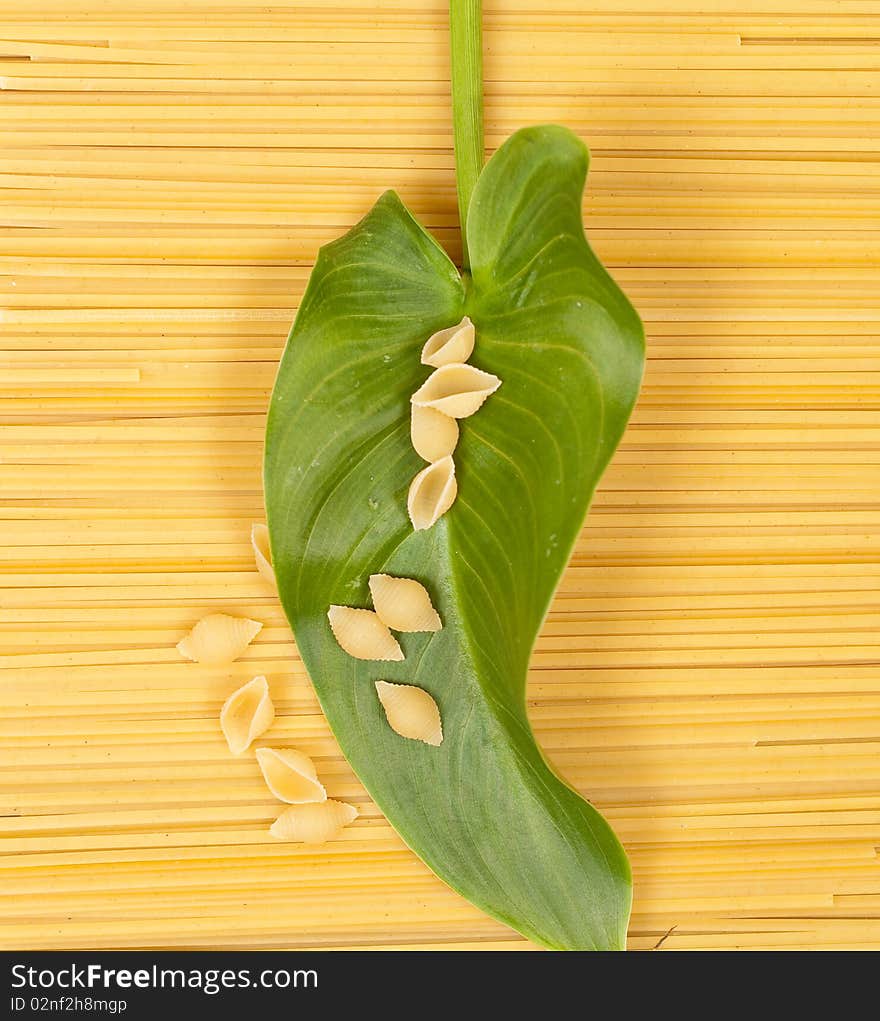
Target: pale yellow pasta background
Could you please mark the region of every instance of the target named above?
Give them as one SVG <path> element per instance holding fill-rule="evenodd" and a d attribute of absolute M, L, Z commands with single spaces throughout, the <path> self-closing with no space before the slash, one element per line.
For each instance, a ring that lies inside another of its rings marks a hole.
<path fill-rule="evenodd" d="M 0 938 L 4 947 L 432 947 L 529 949 L 531 945 L 448 890 L 400 843 L 347 767 L 322 717 L 275 598 L 254 568 L 249 527 L 261 518 L 261 436 L 275 367 L 318 247 L 350 227 L 389 186 L 457 254 L 444 0 L 15 0 L 0 12 L 0 389 L 2 814 Z M 519 125 L 558 120 L 582 134 L 594 151 L 585 215 L 591 239 L 646 319 L 649 359 L 644 391 L 621 449 L 605 477 L 535 653 L 529 691 L 534 726 L 557 767 L 608 814 L 630 853 L 636 878 L 630 946 L 639 948 L 805 947 L 880 947 L 880 675 L 878 641 L 880 210 L 880 4 L 870 0 L 492 0 L 486 4 L 487 146 L 494 148 Z M 337 842 L 320 851 L 272 841 L 266 830 L 279 811 L 252 756 L 230 757 L 218 725 L 219 708 L 233 688 L 264 672 L 279 711 L 267 742 L 309 753 L 331 797 L 358 805 L 361 815 Z M 248 615 L 266 626 L 238 664 L 218 669 L 182 661 L 174 644 L 208 611 Z"/>

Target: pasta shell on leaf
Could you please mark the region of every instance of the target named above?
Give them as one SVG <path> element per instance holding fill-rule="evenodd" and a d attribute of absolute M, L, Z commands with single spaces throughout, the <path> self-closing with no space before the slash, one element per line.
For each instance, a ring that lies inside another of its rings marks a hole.
<path fill-rule="evenodd" d="M 353 821 L 358 815 L 358 810 L 350 804 L 333 800 L 327 800 L 320 803 L 295 805 L 284 810 L 272 825 L 269 832 L 276 839 L 314 844 L 321 844 L 338 836 L 342 829 Z"/>
<path fill-rule="evenodd" d="M 450 363 L 462 363 L 467 361 L 473 351 L 475 342 L 475 328 L 469 317 L 465 316 L 460 322 L 454 326 L 438 331 L 432 335 L 424 345 L 421 355 L 421 363 L 437 368 Z"/>
<path fill-rule="evenodd" d="M 376 681 L 375 686 L 389 724 L 395 732 L 408 739 L 419 740 L 433 746 L 439 746 L 443 739 L 441 719 L 439 709 L 434 699 L 427 691 L 414 685 L 396 684 L 384 681 Z"/>
<path fill-rule="evenodd" d="M 404 660 L 404 654 L 399 644 L 387 627 L 373 610 L 331 605 L 328 611 L 328 618 L 334 637 L 342 649 L 354 658 L 367 660 L 400 661 Z"/>
<path fill-rule="evenodd" d="M 175 646 L 181 655 L 190 660 L 208 665 L 228 665 L 239 657 L 262 629 L 262 624 L 247 618 L 238 618 L 225 614 L 220 613 L 209 615 L 201 619 L 185 637 Z"/>
<path fill-rule="evenodd" d="M 457 487 L 454 462 L 450 455 L 428 466 L 416 475 L 410 486 L 407 503 L 408 514 L 415 530 L 429 529 L 451 507 L 457 495 Z"/>
<path fill-rule="evenodd" d="M 370 575 L 369 586 L 374 606 L 379 617 L 390 629 L 400 632 L 436 632 L 442 628 L 442 622 L 431 601 L 429 594 L 422 584 L 414 579 L 394 577 L 386 574 Z"/>
<path fill-rule="evenodd" d="M 274 719 L 274 707 L 269 691 L 268 683 L 265 676 L 257 676 L 235 691 L 225 701 L 220 714 L 220 725 L 232 755 L 239 755 L 246 751 L 252 742 L 270 727 Z"/>
<path fill-rule="evenodd" d="M 455 419 L 432 408 L 412 405 L 411 412 L 411 439 L 413 447 L 418 455 L 425 460 L 432 463 L 453 453 L 459 438 L 459 428 Z"/>
<path fill-rule="evenodd" d="M 498 377 L 468 364 L 460 363 L 449 363 L 435 370 L 410 399 L 415 406 L 432 408 L 456 419 L 469 417 L 480 408 L 488 396 L 497 390 L 502 383 Z"/>
<path fill-rule="evenodd" d="M 318 780 L 314 764 L 310 757 L 303 753 L 293 749 L 278 749 L 263 747 L 256 749 L 256 757 L 266 783 L 273 795 L 280 800 L 292 804 L 299 804 L 325 801 L 327 796 L 325 788 Z"/>
<path fill-rule="evenodd" d="M 271 556 L 268 527 L 264 524 L 254 523 L 251 530 L 251 542 L 258 571 L 262 577 L 277 589 L 275 576 L 271 561 Z"/>

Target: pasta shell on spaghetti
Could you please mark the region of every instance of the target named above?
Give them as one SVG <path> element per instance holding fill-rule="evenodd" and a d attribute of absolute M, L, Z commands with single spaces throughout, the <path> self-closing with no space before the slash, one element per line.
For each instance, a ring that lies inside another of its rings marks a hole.
<path fill-rule="evenodd" d="M 438 331 L 429 338 L 422 349 L 421 358 L 422 363 L 436 368 L 453 362 L 460 363 L 466 362 L 473 352 L 475 341 L 475 328 L 469 317 L 465 316 L 460 322 L 454 326 Z"/>
<path fill-rule="evenodd" d="M 423 530 L 431 527 L 452 505 L 457 495 L 457 487 L 454 462 L 450 455 L 433 463 L 421 471 L 414 477 L 408 493 L 407 506 L 409 516 L 415 530 Z"/>
<path fill-rule="evenodd" d="M 239 755 L 246 751 L 252 742 L 270 727 L 274 719 L 274 707 L 269 691 L 268 683 L 265 676 L 257 676 L 235 691 L 227 698 L 220 711 L 220 725 L 232 755 Z"/>
<path fill-rule="evenodd" d="M 175 647 L 187 659 L 207 665 L 228 665 L 239 657 L 262 629 L 262 624 L 247 618 L 238 618 L 225 614 L 220 613 L 209 615 L 201 619 L 185 637 Z"/>
<path fill-rule="evenodd" d="M 336 801 L 331 799 L 318 803 L 295 805 L 285 809 L 271 826 L 269 832 L 276 839 L 314 844 L 321 844 L 335 837 L 358 816 L 358 810 L 348 803 Z"/>
<path fill-rule="evenodd" d="M 280 800 L 292 804 L 299 804 L 325 801 L 327 796 L 324 786 L 318 781 L 315 766 L 310 757 L 303 753 L 293 749 L 280 749 L 261 747 L 256 750 L 256 757 L 266 783 L 273 795 Z"/>
<path fill-rule="evenodd" d="M 468 417 L 478 410 L 489 395 L 496 391 L 501 384 L 501 380 L 496 376 L 465 363 L 449 363 L 435 370 L 410 399 L 415 406 L 432 408 L 456 419 Z"/>
<path fill-rule="evenodd" d="M 427 691 L 414 685 L 396 684 L 384 681 L 376 681 L 375 686 L 389 724 L 394 731 L 405 738 L 421 741 L 432 746 L 439 746 L 443 739 L 441 719 L 439 709 L 434 699 Z"/>
<path fill-rule="evenodd" d="M 453 453 L 459 438 L 459 428 L 455 419 L 432 408 L 412 405 L 411 412 L 411 439 L 413 447 L 418 455 L 425 460 L 432 463 Z"/>
<path fill-rule="evenodd" d="M 328 611 L 328 619 L 335 638 L 340 647 L 352 657 L 365 660 L 400 661 L 404 660 L 404 654 L 399 644 L 387 627 L 373 610 L 331 605 Z"/>
<path fill-rule="evenodd" d="M 268 527 L 264 524 L 254 523 L 251 530 L 251 541 L 258 573 L 277 590 L 277 585 L 274 570 L 272 566 Z"/>
<path fill-rule="evenodd" d="M 414 579 L 394 577 L 386 574 L 377 574 L 370 577 L 369 586 L 374 606 L 379 617 L 390 629 L 400 632 L 436 632 L 442 628 L 442 622 L 431 601 L 429 594 L 422 584 Z"/>

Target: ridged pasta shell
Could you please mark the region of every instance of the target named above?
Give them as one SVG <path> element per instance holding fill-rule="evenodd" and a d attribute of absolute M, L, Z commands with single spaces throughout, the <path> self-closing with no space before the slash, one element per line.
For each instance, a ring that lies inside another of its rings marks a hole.
<path fill-rule="evenodd" d="M 416 686 L 377 681 L 375 687 L 389 724 L 395 732 L 408 739 L 419 740 L 432 746 L 439 746 L 443 739 L 441 718 L 438 706 L 432 696 L 426 691 Z"/>
<path fill-rule="evenodd" d="M 432 408 L 412 405 L 411 412 L 411 439 L 413 447 L 418 455 L 425 460 L 432 463 L 453 453 L 459 438 L 459 428 L 455 419 Z"/>
<path fill-rule="evenodd" d="M 385 625 L 394 631 L 403 632 L 436 632 L 442 628 L 442 622 L 431 601 L 429 594 L 422 584 L 413 579 L 395 577 L 385 574 L 371 575 L 369 582 L 369 587 L 376 612 Z"/>
<path fill-rule="evenodd" d="M 268 683 L 265 676 L 257 676 L 232 693 L 223 704 L 220 714 L 220 725 L 232 755 L 239 755 L 246 751 L 252 742 L 270 727 L 274 719 L 274 707 L 269 691 Z"/>
<path fill-rule="evenodd" d="M 345 652 L 358 659 L 388 661 L 403 661 L 404 655 L 400 645 L 376 613 L 372 610 L 331 605 L 328 611 L 328 619 L 336 641 Z"/>
<path fill-rule="evenodd" d="M 323 802 L 291 806 L 283 811 L 270 828 L 269 833 L 277 839 L 315 844 L 321 844 L 338 836 L 342 829 L 353 821 L 358 815 L 358 810 L 350 804 L 333 800 L 327 800 Z"/>
<path fill-rule="evenodd" d="M 207 665 L 228 665 L 238 658 L 261 630 L 263 624 L 246 618 L 238 618 L 225 614 L 210 614 L 199 621 L 184 639 L 178 643 L 176 648 L 185 658 Z"/>
<path fill-rule="evenodd" d="M 272 566 L 268 527 L 264 524 L 254 523 L 251 530 L 251 541 L 258 573 L 277 590 L 277 585 L 274 570 Z"/>
<path fill-rule="evenodd" d="M 424 345 L 421 355 L 422 364 L 438 367 L 451 363 L 462 363 L 467 361 L 473 351 L 475 342 L 475 329 L 469 317 L 465 316 L 457 325 L 439 331 L 433 334 Z"/>
<path fill-rule="evenodd" d="M 476 412 L 487 398 L 501 385 L 501 380 L 496 376 L 464 363 L 449 363 L 435 370 L 411 398 L 413 404 L 420 407 L 429 407 L 457 419 L 468 417 Z"/>
<path fill-rule="evenodd" d="M 261 747 L 256 750 L 256 757 L 266 783 L 273 795 L 280 800 L 292 804 L 299 804 L 325 801 L 327 796 L 325 788 L 318 780 L 314 764 L 310 757 L 303 753 L 293 749 L 280 749 Z"/>
<path fill-rule="evenodd" d="M 411 483 L 408 495 L 407 506 L 409 516 L 415 530 L 429 529 L 451 507 L 457 495 L 457 483 L 455 477 L 455 466 L 451 456 L 447 456 L 430 465 L 418 473 Z"/>

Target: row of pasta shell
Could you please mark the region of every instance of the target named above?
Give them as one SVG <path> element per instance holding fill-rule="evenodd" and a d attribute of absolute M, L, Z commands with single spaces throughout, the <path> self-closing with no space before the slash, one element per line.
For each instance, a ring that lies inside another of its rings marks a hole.
<path fill-rule="evenodd" d="M 413 478 L 408 492 L 407 509 L 414 530 L 429 529 L 454 503 L 458 492 L 453 455 L 459 440 L 459 420 L 473 415 L 502 383 L 499 378 L 468 363 L 476 341 L 474 324 L 466 315 L 459 323 L 434 333 L 422 347 L 421 362 L 435 370 L 411 397 L 411 440 L 416 453 L 429 464 Z"/>
<path fill-rule="evenodd" d="M 262 746 L 255 749 L 256 760 L 268 788 L 275 797 L 288 805 L 271 826 L 269 832 L 274 838 L 316 844 L 332 839 L 359 815 L 354 805 L 329 799 L 311 758 L 300 750 Z M 230 664 L 240 656 L 262 628 L 261 622 L 214 612 L 202 618 L 176 646 L 180 654 L 193 662 L 217 666 Z M 230 694 L 220 710 L 220 726 L 231 753 L 237 756 L 244 754 L 271 726 L 275 718 L 275 710 L 266 676 L 261 675 L 253 678 Z M 251 536 L 257 569 L 266 580 L 275 586 L 267 528 L 263 525 L 253 525 Z"/>

